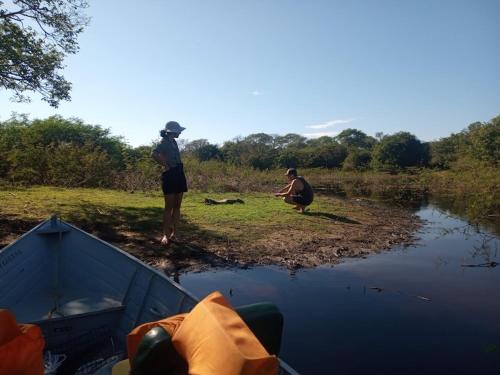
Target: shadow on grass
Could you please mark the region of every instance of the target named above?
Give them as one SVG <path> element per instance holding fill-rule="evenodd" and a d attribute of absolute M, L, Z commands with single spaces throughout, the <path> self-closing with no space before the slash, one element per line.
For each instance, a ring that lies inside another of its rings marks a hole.
<path fill-rule="evenodd" d="M 355 220 L 350 219 L 346 217 L 324 212 L 307 211 L 303 213 L 305 215 L 314 217 L 318 217 L 335 221 L 352 224 L 361 224 L 361 223 Z"/>
<path fill-rule="evenodd" d="M 220 267 L 239 266 L 234 261 L 220 256 L 210 251 L 203 244 L 210 243 L 224 243 L 225 237 L 211 231 L 205 230 L 190 222 L 181 220 L 177 231 L 182 238 L 182 242 L 173 243 L 168 249 L 161 245 L 163 208 L 157 207 L 123 207 L 119 208 L 83 203 L 72 212 L 61 218 L 106 241 L 112 243 L 140 259 L 149 263 L 159 264 L 167 274 L 174 274 L 180 270 L 192 269 L 196 270 L 208 267 Z"/>
<path fill-rule="evenodd" d="M 20 219 L 15 216 L 9 216 L 3 215 L 0 218 L 0 249 L 8 245 L 19 237 L 35 227 L 41 221 L 33 220 L 28 220 Z"/>

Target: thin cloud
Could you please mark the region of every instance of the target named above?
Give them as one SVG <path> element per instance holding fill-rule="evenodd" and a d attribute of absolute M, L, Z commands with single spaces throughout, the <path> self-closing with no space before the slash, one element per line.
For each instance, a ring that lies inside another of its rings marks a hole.
<path fill-rule="evenodd" d="M 333 131 L 329 132 L 306 133 L 302 135 L 308 138 L 318 138 L 324 136 L 334 137 L 338 135 L 341 132 L 337 131 Z"/>
<path fill-rule="evenodd" d="M 356 119 L 352 118 L 350 119 L 343 119 L 331 120 L 323 123 L 312 125 L 306 126 L 306 128 L 315 129 L 324 129 L 332 127 L 336 125 L 345 124 L 349 123 L 355 120 Z"/>
<path fill-rule="evenodd" d="M 254 96 L 262 96 L 263 94 L 264 93 L 258 90 L 255 90 L 250 93 Z"/>

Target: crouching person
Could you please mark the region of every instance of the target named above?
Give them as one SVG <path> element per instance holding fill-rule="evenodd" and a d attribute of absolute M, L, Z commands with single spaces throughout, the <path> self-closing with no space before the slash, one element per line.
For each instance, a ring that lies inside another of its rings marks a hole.
<path fill-rule="evenodd" d="M 288 184 L 282 189 L 274 195 L 278 197 L 283 197 L 284 201 L 289 204 L 293 204 L 295 206 L 293 208 L 302 213 L 304 212 L 305 208 L 313 202 L 314 194 L 312 189 L 309 183 L 302 176 L 298 176 L 296 169 L 292 168 L 287 170 L 286 175 L 288 180 Z"/>

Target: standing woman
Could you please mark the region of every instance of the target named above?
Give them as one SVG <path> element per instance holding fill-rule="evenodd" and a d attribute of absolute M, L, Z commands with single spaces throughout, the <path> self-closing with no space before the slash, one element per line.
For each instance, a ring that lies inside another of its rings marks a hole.
<path fill-rule="evenodd" d="M 175 140 L 185 128 L 180 126 L 176 121 L 169 121 L 160 132 L 162 139 L 158 146 L 153 150 L 152 155 L 154 160 L 164 167 L 164 171 L 161 178 L 165 202 L 165 206 L 163 218 L 163 235 L 160 243 L 165 246 L 169 246 L 176 235 L 176 230 L 180 216 L 180 210 L 183 194 L 187 189 L 186 179 L 181 160 L 178 146 Z"/>

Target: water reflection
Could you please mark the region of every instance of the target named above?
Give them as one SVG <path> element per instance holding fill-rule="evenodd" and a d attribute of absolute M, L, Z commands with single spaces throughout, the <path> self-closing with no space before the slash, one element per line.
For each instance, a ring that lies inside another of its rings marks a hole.
<path fill-rule="evenodd" d="M 285 328 L 281 356 L 302 374 L 363 374 L 370 373 L 399 374 L 445 373 L 462 374 L 499 374 L 500 364 L 500 267 L 466 267 L 500 261 L 499 247 L 500 241 L 494 234 L 448 213 L 449 209 L 434 204 L 433 197 L 427 196 L 426 201 L 420 204 L 417 213 L 426 223 L 419 233 L 420 240 L 416 246 L 396 249 L 362 259 L 349 260 L 333 267 L 326 266 L 313 269 L 296 270 L 292 276 L 288 270 L 271 267 L 180 275 L 180 283 L 201 297 L 215 290 L 220 290 L 235 305 L 264 301 L 271 301 L 277 304 L 285 315 Z"/>
<path fill-rule="evenodd" d="M 426 189 L 404 188 L 398 186 L 373 189 L 368 186 L 363 186 L 343 185 L 339 184 L 327 189 L 319 191 L 318 194 L 332 195 L 341 198 L 358 198 L 367 197 L 388 205 L 406 208 L 416 212 L 429 205 L 449 216 L 454 216 L 466 221 L 467 225 L 485 228 L 500 236 L 500 212 L 492 212 L 498 208 L 496 202 L 490 202 L 486 197 L 478 196 L 462 196 L 454 194 L 430 194 Z"/>

